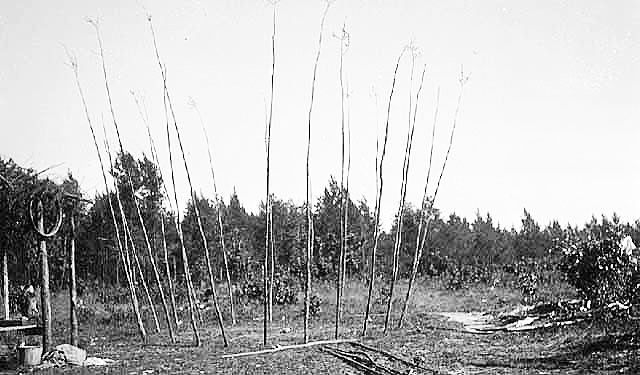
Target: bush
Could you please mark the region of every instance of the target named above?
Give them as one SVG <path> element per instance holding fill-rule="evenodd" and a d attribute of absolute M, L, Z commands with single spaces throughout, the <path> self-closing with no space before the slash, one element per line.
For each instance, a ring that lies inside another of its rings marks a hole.
<path fill-rule="evenodd" d="M 459 290 L 468 286 L 482 283 L 486 284 L 490 284 L 493 282 L 495 273 L 491 267 L 469 264 L 464 264 L 462 263 L 458 264 L 452 263 L 443 278 L 446 288 L 452 290 Z"/>
<path fill-rule="evenodd" d="M 298 280 L 289 274 L 279 271 L 275 273 L 273 291 L 273 303 L 277 305 L 295 304 L 298 301 L 297 296 L 299 289 L 299 284 Z M 249 300 L 262 300 L 264 291 L 262 275 L 254 275 L 243 282 L 240 286 L 238 297 L 243 297 Z"/>
<path fill-rule="evenodd" d="M 629 255 L 621 248 L 622 228 L 619 224 L 604 221 L 601 225 L 593 224 L 586 238 L 566 240 L 562 245 L 563 259 L 561 265 L 561 269 L 570 284 L 574 286 L 586 300 L 591 301 L 591 305 L 596 308 L 601 307 L 613 302 L 619 302 L 626 305 L 637 299 L 639 291 L 638 280 L 638 265 L 631 261 Z"/>
<path fill-rule="evenodd" d="M 313 294 L 315 295 L 312 295 L 309 302 L 310 314 L 312 316 L 319 316 L 322 310 L 321 309 L 322 302 L 321 298 L 317 295 Z"/>

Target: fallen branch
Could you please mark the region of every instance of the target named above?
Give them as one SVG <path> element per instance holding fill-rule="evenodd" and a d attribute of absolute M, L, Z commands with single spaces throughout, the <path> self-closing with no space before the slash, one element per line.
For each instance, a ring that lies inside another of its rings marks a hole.
<path fill-rule="evenodd" d="M 435 370 L 423 367 L 412 362 L 406 359 L 378 348 L 373 347 L 353 340 L 350 344 L 361 348 L 376 352 L 383 355 L 387 357 L 398 361 L 408 366 L 425 371 L 428 371 L 434 374 L 438 374 L 439 373 Z"/>
<path fill-rule="evenodd" d="M 361 370 L 368 374 L 381 375 L 384 373 L 372 367 L 366 365 L 360 361 L 353 358 L 353 357 L 349 356 L 337 351 L 326 348 L 321 348 L 321 351 L 332 355 L 342 360 L 346 363 L 357 369 Z M 395 375 L 395 372 L 388 372 Z"/>
<path fill-rule="evenodd" d="M 280 346 L 275 348 L 256 351 L 246 352 L 224 355 L 219 358 L 223 359 L 227 359 L 243 357 L 259 355 L 272 353 L 287 350 L 291 350 L 302 349 L 317 346 L 334 344 L 351 343 L 355 342 L 355 339 L 344 339 L 340 340 L 327 340 L 311 342 L 300 344 L 284 346 Z"/>

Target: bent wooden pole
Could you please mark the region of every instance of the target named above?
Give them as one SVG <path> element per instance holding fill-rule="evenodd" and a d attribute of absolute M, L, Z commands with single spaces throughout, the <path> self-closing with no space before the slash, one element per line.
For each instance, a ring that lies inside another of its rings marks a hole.
<path fill-rule="evenodd" d="M 59 229 L 62 221 L 62 210 L 60 201 L 57 199 L 55 200 L 58 219 L 56 224 L 51 231 L 45 233 L 44 222 L 44 207 L 42 202 L 42 198 L 37 198 L 32 197 L 29 206 L 29 210 L 32 224 L 40 238 L 39 246 L 41 261 L 41 308 L 43 329 L 42 338 L 43 351 L 48 352 L 52 345 L 52 324 L 51 301 L 49 278 L 48 253 L 46 243 L 46 239 L 55 236 Z M 33 206 L 34 200 L 37 200 L 37 206 L 35 218 L 33 212 Z M 36 221 L 37 216 L 37 225 Z"/>

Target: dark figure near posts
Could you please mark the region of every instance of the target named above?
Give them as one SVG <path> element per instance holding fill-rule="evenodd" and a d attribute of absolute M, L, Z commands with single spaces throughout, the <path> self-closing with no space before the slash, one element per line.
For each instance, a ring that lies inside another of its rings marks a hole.
<path fill-rule="evenodd" d="M 38 296 L 33 286 L 29 285 L 30 286 L 22 286 L 17 288 L 11 296 L 12 310 L 21 315 L 21 317 L 28 319 L 35 319 L 39 317 Z"/>

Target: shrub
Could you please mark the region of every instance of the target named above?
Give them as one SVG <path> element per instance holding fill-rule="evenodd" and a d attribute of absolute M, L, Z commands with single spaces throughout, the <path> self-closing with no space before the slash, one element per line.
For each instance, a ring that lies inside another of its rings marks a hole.
<path fill-rule="evenodd" d="M 561 268 L 569 283 L 574 286 L 585 299 L 591 302 L 592 307 L 601 307 L 613 302 L 629 304 L 638 298 L 638 267 L 620 245 L 622 237 L 622 226 L 616 223 L 611 223 L 605 220 L 601 225 L 592 224 L 587 237 L 579 239 L 567 239 L 562 245 L 563 258 Z"/>
<path fill-rule="evenodd" d="M 309 303 L 309 307 L 310 315 L 313 316 L 319 316 L 322 310 L 321 311 L 322 299 L 317 295 L 315 294 L 311 296 Z"/>
<path fill-rule="evenodd" d="M 276 272 L 275 275 L 275 280 L 273 294 L 273 300 L 274 304 L 281 305 L 290 304 L 294 304 L 298 302 L 297 296 L 299 289 L 299 284 L 297 280 L 288 273 Z"/>
<path fill-rule="evenodd" d="M 288 273 L 279 271 L 275 273 L 275 277 L 273 291 L 273 303 L 277 305 L 295 304 L 298 301 L 297 296 L 299 289 L 299 281 Z M 249 300 L 262 300 L 264 291 L 263 280 L 259 275 L 255 275 L 242 282 L 238 295 L 238 297 L 243 297 Z"/>

